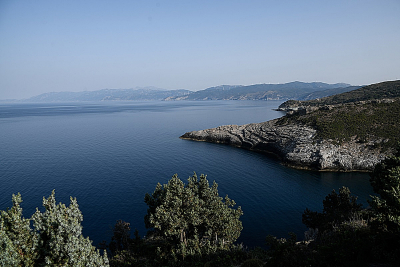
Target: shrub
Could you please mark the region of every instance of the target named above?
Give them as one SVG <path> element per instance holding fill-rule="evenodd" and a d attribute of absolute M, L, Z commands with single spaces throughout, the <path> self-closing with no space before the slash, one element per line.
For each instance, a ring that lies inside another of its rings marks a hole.
<path fill-rule="evenodd" d="M 43 198 L 44 214 L 37 209 L 31 219 L 23 219 L 21 205 L 22 200 L 20 194 L 13 196 L 13 206 L 10 210 L 1 212 L 0 231 L 0 256 L 3 266 L 105 266 L 109 265 L 106 253 L 102 256 L 99 251 L 92 246 L 89 238 L 84 238 L 81 233 L 82 229 L 81 223 L 83 218 L 76 200 L 71 197 L 69 208 L 62 203 L 56 204 L 54 190 L 48 199 Z M 33 221 L 34 229 L 31 229 L 30 222 Z"/>

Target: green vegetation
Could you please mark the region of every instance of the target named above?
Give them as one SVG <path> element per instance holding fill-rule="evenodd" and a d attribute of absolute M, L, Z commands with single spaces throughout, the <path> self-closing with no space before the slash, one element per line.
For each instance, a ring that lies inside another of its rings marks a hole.
<path fill-rule="evenodd" d="M 56 204 L 54 190 L 48 199 L 43 198 L 44 213 L 37 210 L 30 220 L 23 218 L 21 205 L 22 199 L 20 195 L 13 195 L 13 207 L 6 211 L 1 211 L 0 226 L 0 260 L 1 266 L 109 266 L 107 255 L 101 256 L 99 251 L 94 248 L 88 238 L 84 238 L 81 233 L 82 229 L 81 222 L 83 218 L 78 206 L 76 199 L 71 198 L 70 207 L 66 207 L 63 203 Z M 34 229 L 31 228 L 31 220 L 33 223 Z"/>
<path fill-rule="evenodd" d="M 233 209 L 236 203 L 227 196 L 223 199 L 219 196 L 217 182 L 210 186 L 205 174 L 199 177 L 195 174 L 188 179 L 187 185 L 175 175 L 165 185 L 157 184 L 154 193 L 145 195 L 145 203 L 149 206 L 145 220 L 146 227 L 150 229 L 145 240 L 141 239 L 136 231 L 134 240 L 129 238 L 129 224 L 118 222 L 115 227 L 113 241 L 110 245 L 111 254 L 115 256 L 111 263 L 116 266 L 123 266 L 127 261 L 150 265 L 179 265 L 192 266 L 196 263 L 201 262 L 205 263 L 209 261 L 215 262 L 223 260 L 226 264 L 235 262 L 243 257 L 242 248 L 234 245 L 242 229 L 240 217 L 243 213 L 240 207 Z"/>
<path fill-rule="evenodd" d="M 215 252 L 220 249 L 229 249 L 238 238 L 242 229 L 242 224 L 239 218 L 243 213 L 240 207 L 233 209 L 236 203 L 227 196 L 224 199 L 218 195 L 218 185 L 214 182 L 211 188 L 205 175 L 201 175 L 199 180 L 196 174 L 195 174 L 188 179 L 188 183 L 186 186 L 175 174 L 166 185 L 157 184 L 156 188 L 152 195 L 146 194 L 145 199 L 145 203 L 149 206 L 145 221 L 146 227 L 153 229 L 147 234 L 152 238 L 156 238 L 163 241 L 168 249 L 163 253 L 175 256 L 173 261 L 190 256 L 208 254 Z"/>
<path fill-rule="evenodd" d="M 279 124 L 293 123 L 307 125 L 317 130 L 317 139 L 333 140 L 338 143 L 353 140 L 357 142 L 364 143 L 372 142 L 374 146 L 378 146 L 384 150 L 395 146 L 400 140 L 399 134 L 400 130 L 400 81 L 390 81 L 367 86 L 348 92 L 315 100 L 303 101 L 289 100 L 282 104 L 279 108 L 299 108 L 298 112 L 290 113 L 278 120 Z"/>
<path fill-rule="evenodd" d="M 301 96 L 298 100 L 302 100 L 304 101 L 309 100 L 318 99 L 347 92 L 355 90 L 361 87 L 362 86 L 350 86 L 348 87 L 342 87 L 338 88 L 328 89 L 322 91 L 318 91 L 314 92 Z"/>
<path fill-rule="evenodd" d="M 296 242 L 296 236 L 292 234 L 290 239 L 277 239 L 271 236 L 267 237 L 267 241 L 270 245 L 269 257 L 267 266 L 397 266 L 400 261 L 400 155 L 398 151 L 395 156 L 388 158 L 378 165 L 371 175 L 371 183 L 375 192 L 381 196 L 372 196 L 370 209 L 361 209 L 360 205 L 356 203 L 356 198 L 352 196 L 349 189 L 344 187 L 340 189 L 338 194 L 334 191 L 326 197 L 323 203 L 324 208 L 322 213 L 310 211 L 306 209 L 303 215 L 303 221 L 310 229 L 305 233 L 306 241 Z"/>
<path fill-rule="evenodd" d="M 349 188 L 345 187 L 339 188 L 339 194 L 337 194 L 334 189 L 323 201 L 323 211 L 322 213 L 310 211 L 307 207 L 302 216 L 302 221 L 307 227 L 315 229 L 319 229 L 319 231 L 323 231 L 333 229 L 335 225 L 338 225 L 346 221 L 347 221 L 361 210 L 362 205 L 357 204 L 357 198 L 351 195 Z"/>
<path fill-rule="evenodd" d="M 321 99 L 322 100 L 312 100 L 306 103 L 313 105 L 333 105 L 345 103 L 364 101 L 373 100 L 388 99 L 392 99 L 400 97 L 400 81 L 388 81 L 390 82 L 385 82 L 374 84 L 360 88 L 359 89 Z"/>
<path fill-rule="evenodd" d="M 317 138 L 326 139 L 331 139 L 340 143 L 344 141 L 349 141 L 353 139 L 356 141 L 365 143 L 371 141 L 385 149 L 392 147 L 400 140 L 399 131 L 400 133 L 400 99 L 392 102 L 357 104 L 339 106 L 331 109 L 327 108 L 321 108 L 307 114 L 302 114 L 296 113 L 292 115 L 288 115 L 281 118 L 278 123 L 284 124 L 287 123 L 299 123 L 310 126 L 317 130 Z"/>
<path fill-rule="evenodd" d="M 323 201 L 323 212 L 310 211 L 307 207 L 302 216 L 302 221 L 309 229 L 305 234 L 305 241 L 298 242 L 295 234 L 291 233 L 289 239 L 267 236 L 268 251 L 260 248 L 249 249 L 235 243 L 242 229 L 240 218 L 243 214 L 241 208 L 234 209 L 236 203 L 227 196 L 223 198 L 219 196 L 217 183 L 210 185 L 205 175 L 188 177 L 187 185 L 175 175 L 165 185 L 157 184 L 154 193 L 145 195 L 145 202 L 149 207 L 144 221 L 148 230 L 146 238 L 141 238 L 136 230 L 132 239 L 130 224 L 120 220 L 114 226 L 111 242 L 102 246 L 109 251 L 102 254 L 92 245 L 90 240 L 82 236 L 82 215 L 76 200 L 71 197 L 69 207 L 61 203 L 56 204 L 54 191 L 47 199 L 43 198 L 44 213 L 37 209 L 31 219 L 23 218 L 21 205 L 22 199 L 20 194 L 12 196 L 13 207 L 0 213 L 0 266 L 234 266 L 398 266 L 400 259 L 400 145 L 397 152 L 377 165 L 371 176 L 370 182 L 377 196 L 371 196 L 369 209 L 363 209 L 347 187 L 341 187 L 338 194 L 334 189 Z M 313 127 L 317 130 L 317 137 L 341 142 L 351 140 L 367 143 L 371 141 L 384 149 L 393 148 L 400 138 L 400 80 L 367 86 L 350 92 L 314 101 L 288 101 L 285 105 L 315 107 L 312 112 L 295 113 L 281 118 L 278 123 L 299 123 Z M 233 92 L 239 89 L 229 88 Z"/>
<path fill-rule="evenodd" d="M 0 224 L 0 266 L 175 266 L 397 266 L 400 261 L 400 149 L 395 155 L 379 163 L 371 175 L 371 184 L 377 196 L 372 196 L 369 202 L 371 207 L 364 210 L 347 187 L 340 188 L 338 194 L 334 189 L 323 201 L 323 212 L 317 212 L 306 209 L 303 215 L 303 223 L 310 228 L 305 234 L 305 241 L 297 241 L 297 236 L 291 233 L 288 239 L 269 236 L 265 239 L 269 250 L 258 248 L 250 249 L 234 244 L 242 229 L 240 218 L 242 212 L 240 208 L 234 209 L 235 202 L 227 197 L 223 198 L 219 196 L 216 183 L 210 186 L 205 176 L 190 176 L 186 185 L 175 174 L 166 185 L 158 184 L 154 192 L 145 196 L 145 201 L 149 208 L 145 218 L 146 226 L 150 229 L 146 238 L 140 238 L 138 231 L 134 231 L 134 238 L 130 237 L 130 224 L 119 220 L 113 228 L 113 236 L 109 244 L 103 246 L 109 250 L 110 260 L 105 252 L 103 257 L 91 244 L 90 240 L 82 237 L 81 232 L 82 215 L 74 198 L 68 208 L 63 204 L 56 204 L 54 192 L 47 199 L 43 199 L 45 212 L 36 211 L 30 220 L 23 218 L 20 204 L 22 200 L 20 195 L 13 195 L 13 207 L 6 211 L 1 211 Z"/>
<path fill-rule="evenodd" d="M 391 233 L 400 233 L 400 148 L 396 154 L 377 165 L 371 176 L 370 182 L 375 192 L 382 197 L 373 196 L 369 204 L 370 204 L 376 217 L 375 226 L 380 230 Z"/>
<path fill-rule="evenodd" d="M 400 97 L 400 81 L 387 81 L 389 82 L 384 82 L 370 85 L 362 87 L 358 89 L 343 93 L 319 99 L 314 100 L 302 101 L 290 100 L 283 103 L 280 107 L 300 106 L 310 106 L 308 107 L 316 106 L 320 107 L 328 105 L 335 105 L 349 103 L 353 103 L 363 101 L 369 101 L 387 99 L 395 99 Z"/>
<path fill-rule="evenodd" d="M 20 194 L 12 196 L 13 205 L 12 208 L 6 211 L 1 211 L 0 224 L 0 262 L 2 266 L 32 266 L 38 257 L 36 249 L 37 245 L 37 239 L 30 227 L 30 219 L 23 218 L 22 213 L 22 208 L 19 206 L 22 201 Z"/>

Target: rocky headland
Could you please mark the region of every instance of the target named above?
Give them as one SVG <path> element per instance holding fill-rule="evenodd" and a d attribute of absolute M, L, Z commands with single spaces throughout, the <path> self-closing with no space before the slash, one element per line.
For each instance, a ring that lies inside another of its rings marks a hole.
<path fill-rule="evenodd" d="M 332 140 L 323 140 L 316 138 L 316 129 L 302 125 L 279 125 L 278 120 L 273 120 L 267 122 L 243 125 L 228 125 L 210 129 L 188 132 L 181 136 L 182 139 L 220 143 L 264 153 L 270 153 L 280 158 L 284 164 L 294 168 L 327 171 L 372 171 L 375 165 L 386 157 L 387 155 L 375 147 L 373 143 L 360 143 L 354 140 L 339 144 L 335 144 Z"/>
<path fill-rule="evenodd" d="M 261 123 L 255 123 L 243 125 L 228 125 L 215 128 L 184 133 L 180 138 L 192 140 L 226 144 L 254 151 L 273 154 L 281 159 L 283 163 L 290 167 L 323 171 L 372 171 L 375 165 L 392 153 L 393 147 L 399 141 L 400 121 L 400 81 L 394 81 L 371 85 L 346 93 L 311 101 L 288 101 L 281 105 L 280 110 L 287 110 L 287 115 L 281 118 Z"/>

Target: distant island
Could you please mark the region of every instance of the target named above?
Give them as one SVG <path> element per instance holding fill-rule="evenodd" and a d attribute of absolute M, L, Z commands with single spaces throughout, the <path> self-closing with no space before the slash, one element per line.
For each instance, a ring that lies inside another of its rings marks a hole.
<path fill-rule="evenodd" d="M 297 81 L 283 84 L 258 84 L 245 86 L 241 85 L 222 85 L 197 91 L 192 91 L 184 89 L 174 90 L 169 90 L 153 87 L 139 87 L 132 89 L 105 89 L 93 91 L 75 92 L 53 92 L 41 94 L 21 101 L 29 102 L 69 102 L 92 101 L 144 101 L 159 100 L 168 101 L 191 100 L 281 100 L 283 101 L 291 99 L 296 100 L 309 100 L 328 96 L 353 90 L 360 87 L 342 83 L 330 84 L 318 82 L 306 83 Z"/>
<path fill-rule="evenodd" d="M 279 109 L 288 113 L 281 118 L 261 123 L 256 123 L 239 126 L 235 125 L 220 126 L 216 128 L 185 133 L 181 138 L 193 140 L 227 144 L 238 147 L 265 153 L 270 153 L 280 158 L 286 165 L 297 168 L 325 171 L 372 171 L 378 163 L 392 153 L 395 146 L 400 139 L 400 81 L 389 81 L 363 87 L 347 92 L 319 99 L 306 101 L 290 100 L 282 104 Z"/>

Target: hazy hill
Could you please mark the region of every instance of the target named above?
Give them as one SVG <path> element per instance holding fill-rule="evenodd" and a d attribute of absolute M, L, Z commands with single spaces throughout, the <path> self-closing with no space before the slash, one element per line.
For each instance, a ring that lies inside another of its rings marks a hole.
<path fill-rule="evenodd" d="M 224 85 L 208 88 L 204 90 L 196 91 L 184 96 L 171 97 L 166 100 L 275 100 L 298 99 L 305 95 L 318 91 L 348 87 L 351 85 L 342 83 L 333 84 L 329 84 L 318 82 L 306 83 L 297 81 L 283 84 L 258 84 L 246 86 L 238 86 Z"/>
<path fill-rule="evenodd" d="M 25 101 L 36 102 L 73 102 L 77 101 L 138 100 L 234 100 L 276 100 L 299 99 L 312 99 L 334 94 L 340 92 L 348 91 L 355 88 L 343 83 L 330 84 L 318 82 L 306 83 L 297 81 L 283 84 L 258 84 L 245 86 L 241 85 L 221 85 L 194 92 L 187 90 L 168 90 L 152 87 L 148 87 L 132 89 L 104 89 L 95 91 L 73 92 L 54 92 L 46 93 L 26 99 Z"/>
<path fill-rule="evenodd" d="M 186 95 L 191 91 L 185 90 L 166 90 L 158 88 L 150 87 L 144 87 L 146 88 L 126 89 L 104 89 L 95 91 L 73 92 L 56 92 L 46 93 L 36 96 L 30 98 L 25 101 L 38 102 L 58 102 L 91 101 L 131 100 L 162 100 L 168 97 L 175 96 L 181 96 Z"/>
<path fill-rule="evenodd" d="M 297 100 L 309 100 L 318 99 L 334 95 L 339 94 L 357 89 L 361 87 L 362 86 L 350 86 L 348 87 L 344 87 L 338 88 L 328 89 L 321 91 L 317 91 L 300 96 Z"/>
<path fill-rule="evenodd" d="M 362 87 L 358 89 L 343 93 L 319 99 L 304 101 L 289 100 L 281 104 L 279 108 L 284 109 L 296 109 L 300 107 L 315 107 L 329 105 L 335 105 L 355 102 L 371 100 L 391 99 L 400 97 L 400 81 L 387 81 Z"/>

